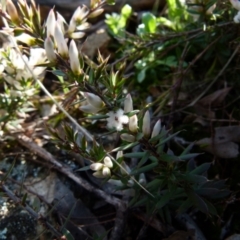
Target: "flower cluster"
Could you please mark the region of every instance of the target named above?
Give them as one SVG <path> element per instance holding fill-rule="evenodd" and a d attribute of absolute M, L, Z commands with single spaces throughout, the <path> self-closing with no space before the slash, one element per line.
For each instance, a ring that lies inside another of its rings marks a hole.
<path fill-rule="evenodd" d="M 90 165 L 90 169 L 94 171 L 93 175 L 98 178 L 103 178 L 110 177 L 111 175 L 111 170 L 110 170 L 113 166 L 112 159 L 111 161 L 110 157 L 106 156 L 103 161 L 103 163 L 97 162 L 99 163 L 94 163 Z"/>

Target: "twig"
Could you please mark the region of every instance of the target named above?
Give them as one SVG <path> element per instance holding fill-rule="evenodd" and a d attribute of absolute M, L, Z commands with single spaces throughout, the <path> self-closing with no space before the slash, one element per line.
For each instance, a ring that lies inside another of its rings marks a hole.
<path fill-rule="evenodd" d="M 123 239 L 123 235 L 126 221 L 126 210 L 124 211 L 117 210 L 116 215 L 114 228 L 112 229 L 110 239 L 108 240 L 119 240 Z"/>

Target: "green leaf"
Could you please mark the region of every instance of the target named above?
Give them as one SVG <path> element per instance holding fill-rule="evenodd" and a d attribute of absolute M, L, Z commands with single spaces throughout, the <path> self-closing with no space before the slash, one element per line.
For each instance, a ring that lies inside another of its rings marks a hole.
<path fill-rule="evenodd" d="M 119 147 L 112 150 L 111 152 L 123 151 L 128 149 L 131 148 L 132 148 L 140 143 L 136 142 L 133 142 L 135 143 L 132 143 L 125 145 Z"/>
<path fill-rule="evenodd" d="M 135 152 L 131 153 L 128 153 L 124 154 L 124 157 L 131 158 L 141 158 L 146 155 L 146 152 Z"/>
<path fill-rule="evenodd" d="M 191 153 L 193 154 L 188 154 L 182 155 L 182 153 L 179 157 L 179 159 L 184 160 L 188 160 L 192 158 L 194 158 L 200 155 L 200 153 Z"/>
<path fill-rule="evenodd" d="M 161 141 L 160 142 L 160 143 L 155 146 L 157 147 L 169 141 L 180 133 L 182 131 L 179 131 L 169 136 Z"/>
<path fill-rule="evenodd" d="M 206 177 L 198 175 L 190 174 L 180 174 L 179 173 L 178 178 L 195 184 L 201 184 L 206 182 L 209 180 Z"/>
<path fill-rule="evenodd" d="M 195 144 L 194 142 L 190 144 L 184 149 L 184 150 L 181 154 L 180 156 L 184 155 L 189 153 L 192 148 Z"/>
<path fill-rule="evenodd" d="M 180 215 L 181 214 L 185 213 L 188 209 L 192 207 L 193 203 L 192 205 L 192 200 L 190 198 L 186 198 L 188 199 L 184 201 L 180 206 L 177 211 Z"/>
<path fill-rule="evenodd" d="M 93 120 L 106 119 L 110 117 L 107 115 L 101 115 L 100 114 L 96 115 L 87 117 L 84 118 Z"/>
<path fill-rule="evenodd" d="M 157 162 L 153 162 L 155 163 L 152 163 L 148 165 L 138 169 L 135 169 L 131 171 L 131 175 L 138 175 L 138 174 L 146 172 L 151 170 L 159 164 Z"/>
<path fill-rule="evenodd" d="M 142 156 L 142 158 L 138 164 L 137 166 L 138 168 L 145 164 L 149 158 L 150 156 L 150 152 L 146 151 L 148 152 L 144 152 L 146 153 Z M 156 162 L 155 160 L 154 162 Z"/>
<path fill-rule="evenodd" d="M 109 5 L 115 5 L 115 0 L 106 0 L 106 3 Z"/>
<path fill-rule="evenodd" d="M 149 33 L 155 33 L 156 29 L 157 23 L 156 17 L 151 13 L 149 12 L 147 12 L 143 14 L 142 17 L 142 22 L 144 23 L 146 31 Z"/>
<path fill-rule="evenodd" d="M 191 170 L 191 174 L 204 175 L 202 174 L 206 173 L 212 164 L 213 163 L 205 163 L 203 164 L 202 164 L 196 168 L 192 171 Z"/>
<path fill-rule="evenodd" d="M 162 196 L 160 196 L 160 201 L 158 201 L 157 205 L 156 203 L 156 208 L 159 209 L 160 209 L 166 205 L 171 199 L 173 194 L 172 192 L 168 192 L 166 193 Z"/>
<path fill-rule="evenodd" d="M 79 169 L 75 170 L 75 172 L 82 171 L 86 171 L 90 169 L 90 166 L 86 166 L 84 167 L 83 167 Z"/>
<path fill-rule="evenodd" d="M 203 199 L 193 191 L 192 190 L 189 190 L 188 189 L 187 194 L 189 198 L 196 207 L 201 211 L 206 214 L 208 213 L 208 209 L 207 205 Z"/>

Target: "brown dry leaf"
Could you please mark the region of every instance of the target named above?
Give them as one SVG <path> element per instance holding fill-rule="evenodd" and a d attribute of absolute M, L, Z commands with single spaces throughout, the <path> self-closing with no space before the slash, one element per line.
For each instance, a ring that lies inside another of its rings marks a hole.
<path fill-rule="evenodd" d="M 197 102 L 203 106 L 209 106 L 209 105 L 213 106 L 217 106 L 221 104 L 224 100 L 227 95 L 231 89 L 231 87 L 227 87 L 229 88 L 223 88 L 225 89 L 218 90 L 213 93 L 206 96 L 199 100 L 199 101 Z"/>
<path fill-rule="evenodd" d="M 230 141 L 236 142 L 240 142 L 240 126 L 227 126 L 225 127 L 219 127 L 215 128 L 214 137 L 214 142 L 217 143 L 222 143 Z"/>
<path fill-rule="evenodd" d="M 239 153 L 238 144 L 236 144 L 236 142 L 240 142 L 240 126 L 228 126 L 224 127 L 217 127 L 214 129 L 214 133 L 212 137 L 213 138 L 205 138 L 200 140 L 196 142 L 196 146 L 197 145 L 201 146 L 204 150 L 222 158 L 233 158 L 237 157 Z"/>
<path fill-rule="evenodd" d="M 225 159 L 231 158 L 235 158 L 237 157 L 239 153 L 238 146 L 237 144 L 231 141 L 230 142 L 218 143 L 214 143 L 211 138 L 205 138 L 196 142 L 196 146 L 197 145 L 201 146 L 204 150 L 213 154 L 218 157 L 223 158 L 227 158 Z"/>
<path fill-rule="evenodd" d="M 105 56 L 109 55 L 107 48 L 107 45 L 110 40 L 110 38 L 106 30 L 107 29 L 101 28 L 94 33 L 89 36 L 88 37 L 81 47 L 82 48 L 81 51 L 85 54 L 91 59 L 92 59 L 99 49 L 101 53 Z"/>

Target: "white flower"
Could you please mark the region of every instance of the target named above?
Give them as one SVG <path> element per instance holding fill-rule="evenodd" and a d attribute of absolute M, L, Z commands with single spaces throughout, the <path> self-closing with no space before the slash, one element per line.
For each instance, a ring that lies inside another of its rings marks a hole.
<path fill-rule="evenodd" d="M 240 9 L 240 2 L 237 0 L 230 0 L 231 3 L 233 7 L 239 11 Z"/>
<path fill-rule="evenodd" d="M 111 128 L 115 128 L 117 131 L 121 131 L 123 128 L 123 124 L 127 124 L 129 120 L 128 116 L 124 115 L 124 111 L 121 109 L 119 109 L 115 112 L 112 111 L 106 114 L 110 117 L 107 120 L 108 124 L 107 122 L 107 127 L 111 129 Z"/>
<path fill-rule="evenodd" d="M 103 178 L 111 176 L 111 172 L 110 168 L 114 167 L 113 166 L 112 159 L 111 161 L 110 157 L 106 156 L 103 161 L 103 163 L 94 163 L 90 165 L 90 169 L 94 171 L 93 176 L 97 177 L 98 178 Z"/>

